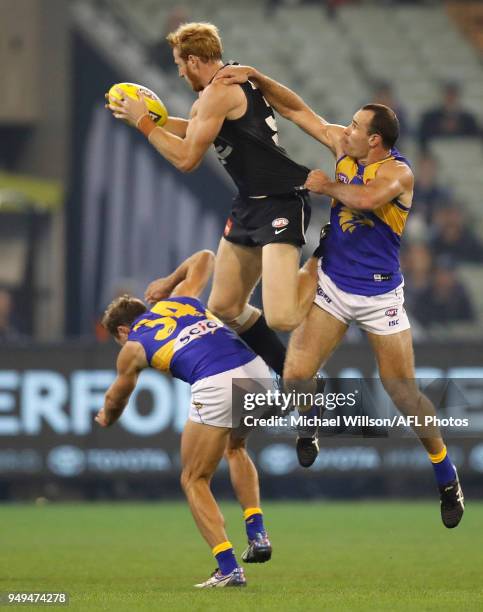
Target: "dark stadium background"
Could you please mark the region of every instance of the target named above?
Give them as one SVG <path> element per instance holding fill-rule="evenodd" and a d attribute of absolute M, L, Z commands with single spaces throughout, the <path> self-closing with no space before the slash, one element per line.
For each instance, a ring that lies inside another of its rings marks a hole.
<path fill-rule="evenodd" d="M 114 371 L 116 349 L 98 324 L 105 305 L 124 289 L 141 295 L 149 280 L 165 274 L 190 253 L 200 248 L 216 249 L 234 191 L 212 156 L 193 174 L 180 174 L 156 154 L 139 134 L 113 120 L 104 107 L 104 94 L 115 81 L 136 81 L 153 88 L 164 99 L 171 113 L 185 116 L 193 97 L 172 71 L 161 34 L 171 19 L 188 18 L 219 21 L 227 58 L 254 63 L 238 52 L 248 25 L 262 15 L 271 56 L 261 51 L 256 62 L 258 68 L 296 88 L 329 121 L 350 121 L 349 109 L 342 118 L 337 113 L 337 98 L 324 97 L 330 83 L 339 84 L 347 106 L 353 110 L 390 85 L 406 119 L 401 147 L 413 157 L 417 179 L 429 171 L 420 160 L 427 155 L 438 163 L 434 186 L 416 199 L 403 251 L 409 309 L 414 322 L 416 360 L 421 378 L 451 380 L 461 392 L 461 402 L 446 407 L 444 413 L 470 416 L 470 427 L 464 432 L 449 432 L 448 444 L 468 495 L 482 497 L 483 451 L 483 318 L 481 176 L 471 171 L 483 162 L 481 132 L 438 137 L 423 130 L 422 114 L 439 101 L 441 82 L 457 83 L 463 103 L 481 127 L 483 103 L 481 53 L 483 20 L 476 2 L 249 2 L 242 17 L 241 8 L 217 2 L 186 2 L 182 9 L 171 2 L 1 0 L 0 11 L 2 93 L 0 111 L 0 501 L 47 500 L 167 499 L 180 497 L 178 453 L 179 436 L 189 396 L 186 385 L 146 372 L 128 419 L 107 432 L 94 427 L 93 419 Z M 291 436 L 257 432 L 251 447 L 260 469 L 263 498 L 303 498 L 428 497 L 436 495 L 431 470 L 423 451 L 411 436 L 383 438 L 337 436 L 324 439 L 319 461 L 309 472 L 297 467 Z M 366 88 L 360 92 L 350 84 L 350 73 L 339 73 L 313 37 L 305 49 L 289 48 L 308 22 L 318 19 L 325 31 L 350 33 L 351 10 L 362 23 L 370 23 L 376 11 L 397 11 L 401 21 L 419 11 L 445 21 L 461 42 L 461 63 L 446 64 L 447 73 L 431 73 L 430 52 L 442 45 L 440 30 L 429 30 L 421 61 L 425 74 L 415 67 L 415 88 L 401 91 L 383 63 L 387 40 L 382 38 L 379 56 L 371 65 L 370 55 L 334 35 L 333 53 L 350 65 Z M 328 364 L 328 376 L 375 377 L 375 364 L 364 337 L 354 331 Z M 280 121 L 281 141 L 296 158 L 331 171 L 330 157 L 306 137 Z M 327 216 L 327 201 L 313 199 L 314 214 L 306 254 L 315 246 L 318 229 Z M 445 169 L 461 162 L 461 150 L 473 154 L 455 180 Z M 227 475 L 222 466 L 215 483 L 216 490 L 230 496 Z M 302 60 L 287 62 L 285 55 L 319 57 L 304 73 Z M 428 304 L 432 283 L 441 283 L 442 303 Z M 269 30 L 291 21 L 291 42 Z M 447 237 L 444 228 L 463 223 L 462 236 Z M 145 36 L 146 24 L 159 23 L 159 39 Z M 469 70 L 465 53 L 473 54 L 477 68 Z"/>

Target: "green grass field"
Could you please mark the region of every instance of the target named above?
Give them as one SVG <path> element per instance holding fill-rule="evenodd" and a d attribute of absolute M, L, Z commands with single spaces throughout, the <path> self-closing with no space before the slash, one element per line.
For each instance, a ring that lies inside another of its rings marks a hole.
<path fill-rule="evenodd" d="M 182 503 L 145 504 L 52 504 L 44 506 L 10 505 L 0 507 L 1 529 L 0 590 L 68 591 L 71 597 L 69 608 L 75 610 L 204 610 L 250 611 L 265 610 L 405 610 L 483 610 L 483 504 L 471 503 L 461 524 L 456 530 L 446 530 L 440 522 L 437 500 L 432 503 L 266 503 L 264 510 L 274 549 L 272 561 L 266 564 L 245 566 L 249 588 L 196 591 L 191 584 L 206 578 L 215 566 L 208 549 L 197 533 L 186 505 Z M 244 534 L 240 509 L 226 502 L 223 506 L 229 535 L 239 554 L 244 547 Z"/>

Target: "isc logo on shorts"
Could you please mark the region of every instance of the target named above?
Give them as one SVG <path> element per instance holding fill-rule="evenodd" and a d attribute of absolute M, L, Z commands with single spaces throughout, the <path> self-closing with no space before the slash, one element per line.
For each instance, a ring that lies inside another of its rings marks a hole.
<path fill-rule="evenodd" d="M 285 227 L 289 224 L 289 220 L 286 218 L 277 218 L 273 220 L 271 226 L 277 229 Z"/>
<path fill-rule="evenodd" d="M 323 290 L 319 285 L 317 288 L 317 294 L 321 297 L 328 303 L 330 304 L 332 301 L 332 300 Z"/>

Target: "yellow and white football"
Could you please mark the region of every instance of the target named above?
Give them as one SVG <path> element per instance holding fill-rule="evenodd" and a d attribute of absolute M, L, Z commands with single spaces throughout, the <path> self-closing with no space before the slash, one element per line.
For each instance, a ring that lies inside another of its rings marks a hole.
<path fill-rule="evenodd" d="M 159 126 L 163 126 L 166 122 L 168 117 L 168 113 L 166 107 L 157 95 L 148 88 L 138 84 L 130 83 L 117 83 L 111 87 L 108 93 L 109 101 L 119 100 L 121 96 L 116 90 L 116 87 L 123 91 L 125 95 L 133 99 L 138 99 L 137 94 L 143 95 L 145 99 L 151 119 Z"/>

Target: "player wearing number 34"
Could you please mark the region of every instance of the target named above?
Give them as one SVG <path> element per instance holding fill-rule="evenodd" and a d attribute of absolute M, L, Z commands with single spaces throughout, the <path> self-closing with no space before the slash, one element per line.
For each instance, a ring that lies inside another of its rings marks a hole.
<path fill-rule="evenodd" d="M 187 259 L 169 276 L 151 283 L 146 292 L 147 301 L 154 302 L 153 293 L 158 297 L 149 311 L 140 299 L 127 295 L 117 298 L 107 307 L 102 323 L 122 347 L 117 360 L 117 377 L 106 393 L 104 405 L 95 419 L 103 428 L 113 424 L 121 415 L 136 384 L 139 373 L 146 368 L 151 367 L 191 384 L 192 397 L 189 417 L 182 435 L 181 448 L 182 473 L 181 482 L 199 530 L 211 548 L 219 567 L 207 581 L 195 586 L 204 588 L 246 585 L 243 569 L 239 567 L 224 528 L 224 520 L 210 489 L 210 480 L 224 452 L 228 461 L 231 480 L 244 514 L 248 545 L 241 558 L 248 563 L 267 562 L 271 556 L 271 545 L 264 527 L 256 469 L 246 451 L 245 442 L 247 431 L 240 428 L 232 410 L 232 379 L 243 379 L 242 387 L 264 392 L 271 387 L 269 367 L 236 334 L 218 319 L 197 299 L 210 279 L 214 264 L 214 254 L 209 251 L 200 251 Z"/>

